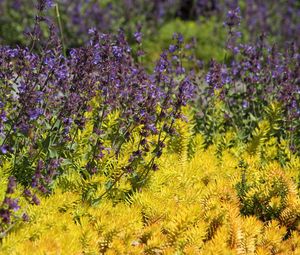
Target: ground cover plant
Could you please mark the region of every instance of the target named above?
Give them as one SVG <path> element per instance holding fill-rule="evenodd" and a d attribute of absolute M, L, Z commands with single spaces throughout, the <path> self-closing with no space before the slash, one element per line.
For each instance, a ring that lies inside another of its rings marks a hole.
<path fill-rule="evenodd" d="M 283 169 L 275 162 L 261 163 L 258 155 L 251 156 L 247 153 L 237 156 L 240 147 L 225 149 L 221 158 L 216 157 L 217 147 L 213 146 L 206 150 L 198 149 L 190 161 L 184 161 L 182 153 L 173 153 L 161 159 L 161 169 L 152 176 L 151 181 L 142 191 L 129 197 L 125 201 L 114 206 L 110 201 L 103 201 L 99 207 L 91 207 L 81 201 L 82 183 L 78 184 L 76 189 L 64 193 L 60 188 L 49 198 L 42 199 L 40 206 L 30 206 L 28 210 L 32 220 L 19 226 L 20 230 L 4 239 L 2 245 L 3 253 L 28 254 L 39 254 L 43 253 L 58 254 L 178 254 L 298 254 L 300 249 L 298 224 L 300 212 L 299 199 L 295 183 L 298 173 L 299 159 L 293 158 L 290 166 Z M 268 152 L 273 152 L 270 145 Z M 45 209 L 48 213 L 44 214 Z"/>
<path fill-rule="evenodd" d="M 0 254 L 300 254 L 299 159 L 300 141 L 300 66 L 299 39 L 296 34 L 299 29 L 299 5 L 297 1 L 189 1 L 82 1 L 9 1 L 1 0 L 0 92 Z"/>

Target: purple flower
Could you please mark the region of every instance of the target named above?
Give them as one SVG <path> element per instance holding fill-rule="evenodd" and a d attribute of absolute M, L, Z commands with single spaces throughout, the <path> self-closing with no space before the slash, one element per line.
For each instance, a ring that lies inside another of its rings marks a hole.
<path fill-rule="evenodd" d="M 93 35 L 97 33 L 97 29 L 94 27 L 88 29 L 88 33 L 89 35 Z"/>
<path fill-rule="evenodd" d="M 115 58 L 120 59 L 123 57 L 123 49 L 121 47 L 117 46 L 113 46 L 112 48 L 112 52 L 115 57 Z"/>
<path fill-rule="evenodd" d="M 225 20 L 225 25 L 226 25 L 231 28 L 231 27 L 238 26 L 240 23 L 241 19 L 240 12 L 241 14 L 240 9 L 238 6 L 237 8 L 229 10 L 227 14 L 226 21 Z"/>
<path fill-rule="evenodd" d="M 30 219 L 27 213 L 23 213 L 22 216 L 23 221 L 28 222 Z"/>
<path fill-rule="evenodd" d="M 18 199 L 14 199 L 6 197 L 3 202 L 3 203 L 7 205 L 10 210 L 18 211 L 16 210 L 20 209 L 20 206 L 18 204 Z"/>
<path fill-rule="evenodd" d="M 213 89 L 219 89 L 223 88 L 224 85 L 230 83 L 232 79 L 231 78 L 225 65 L 222 65 L 214 61 L 212 61 L 210 69 L 206 76 L 206 81 L 212 90 Z"/>
<path fill-rule="evenodd" d="M 30 109 L 28 113 L 29 115 L 29 119 L 32 120 L 36 120 L 39 116 L 43 114 L 43 109 L 39 108 L 36 109 L 31 110 Z"/>
<path fill-rule="evenodd" d="M 179 87 L 179 92 L 177 100 L 179 100 L 176 102 L 183 106 L 185 106 L 188 102 L 190 100 L 194 97 L 195 91 L 195 85 L 187 78 L 183 81 L 182 81 Z"/>
<path fill-rule="evenodd" d="M 17 49 L 9 49 L 7 52 L 9 57 L 11 58 L 15 58 L 19 53 L 19 50 Z"/>
<path fill-rule="evenodd" d="M 4 223 L 9 224 L 11 219 L 11 214 L 10 210 L 6 209 L 2 209 L 4 208 L 0 209 L 0 217 Z"/>
<path fill-rule="evenodd" d="M 183 35 L 180 33 L 174 33 L 173 35 L 173 39 L 177 40 L 178 45 L 182 44 L 184 40 Z"/>
<path fill-rule="evenodd" d="M 39 11 L 43 11 L 48 8 L 51 8 L 53 5 L 53 0 L 38 0 L 37 7 L 37 8 Z"/>
<path fill-rule="evenodd" d="M 155 171 L 159 170 L 158 169 L 157 163 L 156 165 L 155 162 L 152 166 L 152 170 Z"/>
<path fill-rule="evenodd" d="M 32 201 L 35 205 L 39 205 L 40 203 L 40 201 L 37 197 L 35 193 L 32 197 Z"/>
<path fill-rule="evenodd" d="M 55 60 L 54 56 L 49 56 L 51 57 L 46 57 L 44 62 L 45 62 L 46 65 L 49 66 L 50 70 L 51 69 L 55 66 Z"/>
<path fill-rule="evenodd" d="M 174 53 L 176 51 L 177 47 L 175 45 L 171 44 L 169 47 L 169 51 L 170 53 Z"/>
<path fill-rule="evenodd" d="M 53 4 L 53 0 L 44 0 L 46 1 L 46 5 L 47 7 L 51 7 Z"/>
<path fill-rule="evenodd" d="M 139 45 L 142 41 L 142 33 L 139 31 L 138 31 L 134 33 L 134 37 L 138 44 L 139 42 Z"/>
<path fill-rule="evenodd" d="M 10 176 L 8 182 L 7 190 L 7 194 L 11 194 L 14 193 L 15 187 L 16 189 L 16 178 L 12 176 Z"/>
<path fill-rule="evenodd" d="M 31 191 L 29 189 L 25 189 L 24 192 L 23 192 L 26 197 L 31 197 L 32 195 Z"/>
<path fill-rule="evenodd" d="M 243 100 L 242 106 L 244 109 L 249 107 L 249 102 L 247 100 Z"/>
<path fill-rule="evenodd" d="M 169 61 L 168 61 L 166 52 L 165 52 L 161 54 L 160 58 L 157 63 L 155 68 L 155 72 L 159 74 L 163 73 L 167 68 L 169 65 Z"/>
<path fill-rule="evenodd" d="M 157 134 L 158 132 L 158 131 L 154 124 L 150 124 L 145 127 L 153 133 L 153 134 Z"/>
<path fill-rule="evenodd" d="M 1 147 L 0 145 L 0 150 L 2 154 L 6 154 L 8 152 L 9 148 L 9 146 L 7 145 L 2 145 Z"/>
<path fill-rule="evenodd" d="M 6 111 L 2 110 L 4 111 L 0 111 L 0 124 L 2 122 L 6 122 L 7 120 L 7 115 Z"/>

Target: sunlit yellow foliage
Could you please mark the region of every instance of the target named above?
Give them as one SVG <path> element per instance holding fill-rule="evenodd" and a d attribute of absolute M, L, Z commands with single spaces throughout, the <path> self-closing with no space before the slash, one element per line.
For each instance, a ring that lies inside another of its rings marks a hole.
<path fill-rule="evenodd" d="M 195 154 L 189 158 L 187 153 L 189 144 L 193 135 L 189 129 L 180 131 L 187 136 L 182 138 L 182 150 L 171 150 L 160 158 L 158 171 L 151 173 L 151 177 L 144 187 L 133 193 L 128 193 L 123 201 L 116 202 L 105 198 L 96 205 L 89 204 L 88 196 L 95 197 L 105 191 L 103 176 L 95 175 L 86 181 L 70 169 L 59 180 L 52 195 L 41 199 L 41 206 L 28 206 L 30 222 L 17 225 L 2 241 L 0 254 L 133 254 L 171 254 L 236 255 L 251 254 L 255 255 L 272 254 L 300 254 L 300 200 L 297 185 L 299 166 L 299 159 L 292 155 L 288 164 L 284 167 L 274 159 L 266 163 L 261 161 L 261 149 L 257 153 L 247 150 L 248 146 L 224 146 L 220 155 L 218 146 L 211 146 L 204 150 L 202 139 L 198 137 L 200 143 L 193 143 Z M 275 157 L 274 141 L 269 140 L 269 145 L 263 147 L 269 157 Z M 230 133 L 223 138 L 224 143 L 230 143 L 235 137 Z M 178 122 L 175 127 L 186 129 L 186 123 Z M 126 183 L 120 183 L 121 189 L 126 190 Z M 130 147 L 129 143 L 123 148 Z"/>

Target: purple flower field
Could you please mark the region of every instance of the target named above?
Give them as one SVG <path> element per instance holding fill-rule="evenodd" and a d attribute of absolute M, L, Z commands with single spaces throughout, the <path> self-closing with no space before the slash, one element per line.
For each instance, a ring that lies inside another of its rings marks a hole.
<path fill-rule="evenodd" d="M 231 0 L 107 0 L 103 1 L 95 0 L 0 0 L 0 254 L 296 254 L 300 254 L 300 53 L 300 2 L 296 0 L 283 1 Z"/>

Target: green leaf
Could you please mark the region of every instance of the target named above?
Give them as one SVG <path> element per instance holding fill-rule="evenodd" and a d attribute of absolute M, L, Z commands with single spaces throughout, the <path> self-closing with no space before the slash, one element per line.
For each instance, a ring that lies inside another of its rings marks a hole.
<path fill-rule="evenodd" d="M 48 148 L 48 150 L 50 159 L 51 158 L 58 158 L 59 155 L 58 152 L 55 147 L 52 147 Z"/>

